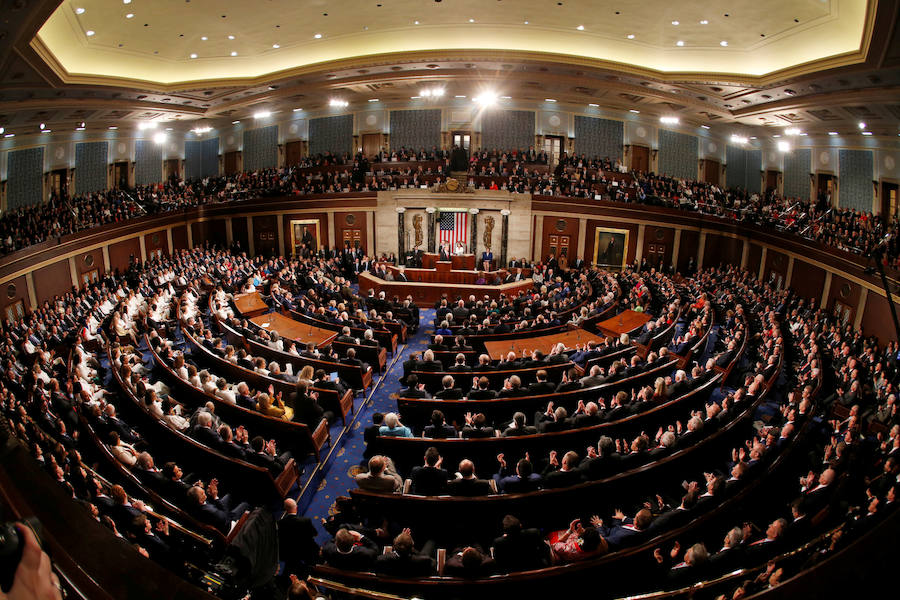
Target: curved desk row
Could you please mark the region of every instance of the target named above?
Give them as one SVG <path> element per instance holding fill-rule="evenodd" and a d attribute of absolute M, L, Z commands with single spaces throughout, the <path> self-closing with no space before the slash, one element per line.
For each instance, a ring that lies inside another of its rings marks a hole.
<path fill-rule="evenodd" d="M 509 296 L 515 296 L 521 291 L 532 289 L 533 281 L 529 278 L 518 282 L 496 285 L 479 285 L 460 283 L 444 283 L 436 280 L 446 274 L 435 271 L 426 271 L 430 276 L 425 281 L 417 282 L 389 282 L 376 277 L 369 273 L 360 273 L 359 278 L 359 287 L 363 295 L 369 288 L 374 289 L 377 294 L 383 290 L 388 298 L 396 295 L 403 298 L 410 294 L 416 302 L 437 302 L 444 293 L 452 302 L 458 295 L 465 298 L 474 294 L 478 299 L 486 295 L 495 299 L 502 294 Z"/>

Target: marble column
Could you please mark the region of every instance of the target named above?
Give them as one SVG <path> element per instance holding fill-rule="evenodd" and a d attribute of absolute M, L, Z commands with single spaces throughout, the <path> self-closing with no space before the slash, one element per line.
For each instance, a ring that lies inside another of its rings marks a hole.
<path fill-rule="evenodd" d="M 501 238 L 501 243 L 500 258 L 498 268 L 505 268 L 507 264 L 508 229 L 510 211 L 507 208 L 500 211 L 502 217 Z"/>
<path fill-rule="evenodd" d="M 428 207 L 425 209 L 428 216 L 427 252 L 436 252 L 435 236 L 436 220 L 437 219 L 435 207 Z"/>
<path fill-rule="evenodd" d="M 398 258 L 399 264 L 406 265 L 406 253 L 407 249 L 406 247 L 405 216 L 406 208 L 402 207 L 397 207 L 396 210 L 398 214 Z"/>
<path fill-rule="evenodd" d="M 478 268 L 479 264 L 477 253 L 477 244 L 478 240 L 477 238 L 478 232 L 477 223 L 477 219 L 479 212 L 479 208 L 470 208 L 469 212 L 471 216 L 471 239 L 469 248 L 469 252 L 476 255 L 476 269 Z"/>

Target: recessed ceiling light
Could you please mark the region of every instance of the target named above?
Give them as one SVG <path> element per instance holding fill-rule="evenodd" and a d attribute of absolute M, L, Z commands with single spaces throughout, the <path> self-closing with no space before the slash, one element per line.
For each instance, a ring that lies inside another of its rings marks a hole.
<path fill-rule="evenodd" d="M 780 134 L 777 134 L 773 135 L 773 138 L 780 138 L 781 136 Z"/>
<path fill-rule="evenodd" d="M 133 13 L 129 13 L 125 15 L 126 20 L 127 19 L 130 19 L 134 17 L 134 15 Z"/>
<path fill-rule="evenodd" d="M 625 37 L 627 37 L 627 39 L 633 39 L 635 38 L 635 34 L 629 34 Z"/>
<path fill-rule="evenodd" d="M 829 137 L 830 136 L 834 136 L 839 135 L 839 132 L 833 131 L 828 132 Z"/>
<path fill-rule="evenodd" d="M 108 129 L 111 130 L 116 130 L 118 129 L 117 126 L 109 126 Z"/>
<path fill-rule="evenodd" d="M 584 25 L 580 25 L 576 27 L 577 30 L 582 31 L 585 29 Z"/>
<path fill-rule="evenodd" d="M 709 21 L 704 19 L 699 22 L 702 25 L 706 25 L 710 22 Z"/>
<path fill-rule="evenodd" d="M 456 95 L 455 98 L 466 98 L 466 96 L 464 95 Z"/>
<path fill-rule="evenodd" d="M 755 136 L 750 136 L 749 139 L 751 140 L 755 140 L 758 138 Z"/>
<path fill-rule="evenodd" d="M 193 54 L 190 54 L 190 58 L 193 59 L 199 58 L 197 57 L 199 56 L 195 53 L 191 53 Z"/>
<path fill-rule="evenodd" d="M 721 42 L 720 40 L 720 46 L 725 47 L 729 46 L 728 45 L 728 43 L 726 40 L 722 40 Z"/>
<path fill-rule="evenodd" d="M 670 22 L 673 26 L 677 26 L 681 23 L 677 20 L 674 20 Z"/>
<path fill-rule="evenodd" d="M 130 4 L 132 0 L 123 0 L 123 4 Z"/>
<path fill-rule="evenodd" d="M 255 113 L 254 112 L 253 117 L 256 119 L 260 119 L 267 118 L 272 115 L 270 111 L 259 111 Z"/>
<path fill-rule="evenodd" d="M 525 20 L 524 23 L 525 25 L 529 25 L 529 21 L 527 20 Z"/>
<path fill-rule="evenodd" d="M 206 128 L 198 128 L 198 130 L 202 129 L 205 131 L 209 131 L 212 129 L 208 127 Z M 175 129 L 171 127 L 168 127 L 164 129 L 167 131 L 172 131 Z"/>
<path fill-rule="evenodd" d="M 708 130 L 710 129 L 710 126 L 706 125 L 701 125 L 701 128 Z"/>
<path fill-rule="evenodd" d="M 0 134 L 1 134 L 5 133 L 5 129 L 4 127 L 0 127 Z"/>
<path fill-rule="evenodd" d="M 415 25 L 419 25 L 421 23 L 417 20 L 415 21 L 414 22 Z"/>
<path fill-rule="evenodd" d="M 280 47 L 280 45 L 276 43 L 277 44 L 273 44 L 272 48 L 275 49 L 279 49 Z"/>
<path fill-rule="evenodd" d="M 10 138 L 15 137 L 15 134 L 10 133 L 3 136 L 6 138 Z"/>
<path fill-rule="evenodd" d="M 678 117 L 672 116 L 663 116 L 659 119 L 661 123 L 666 124 L 678 124 L 680 120 L 679 119 Z"/>
<path fill-rule="evenodd" d="M 469 23 L 474 23 L 475 21 L 475 19 L 471 18 L 469 19 Z"/>
<path fill-rule="evenodd" d="M 239 54 L 235 51 L 233 51 L 229 54 L 233 57 L 237 56 Z"/>
<path fill-rule="evenodd" d="M 158 145 L 162 145 L 166 142 L 168 135 L 166 132 L 157 132 L 153 137 L 153 141 Z"/>
<path fill-rule="evenodd" d="M 508 100 L 512 98 L 511 96 L 502 96 L 499 98 L 503 99 Z"/>
<path fill-rule="evenodd" d="M 682 40 L 678 40 L 676 43 L 676 46 L 682 47 L 686 43 Z"/>
<path fill-rule="evenodd" d="M 869 131 L 864 131 L 863 130 L 862 135 L 869 136 L 873 135 L 873 133 Z"/>
<path fill-rule="evenodd" d="M 202 36 L 201 39 L 203 41 L 207 41 L 208 39 L 208 37 L 206 36 Z"/>
<path fill-rule="evenodd" d="M 322 34 L 321 33 L 318 33 L 314 34 L 314 36 L 315 39 L 320 39 L 322 38 Z"/>
<path fill-rule="evenodd" d="M 790 144 L 786 141 L 779 141 L 777 144 L 777 149 L 781 152 L 789 152 L 791 148 Z"/>
<path fill-rule="evenodd" d="M 294 108 L 292 112 L 299 112 L 303 110 L 302 108 Z"/>
<path fill-rule="evenodd" d="M 630 109 L 629 112 L 637 114 L 641 112 L 640 111 L 635 109 Z"/>
<path fill-rule="evenodd" d="M 53 130 L 47 129 L 43 129 L 41 133 L 51 133 L 52 131 Z"/>
<path fill-rule="evenodd" d="M 741 136 L 734 134 L 730 138 L 732 142 L 742 144 L 747 143 L 748 139 L 747 137 Z"/>
<path fill-rule="evenodd" d="M 593 103 L 589 103 L 588 106 L 593 107 L 599 107 L 599 104 Z"/>
<path fill-rule="evenodd" d="M 75 9 L 75 13 L 79 15 L 80 15 L 85 13 L 85 9 L 83 7 L 79 7 Z"/>
<path fill-rule="evenodd" d="M 548 102 L 553 103 L 557 102 L 557 100 L 552 98 L 545 98 L 545 102 Z"/>
<path fill-rule="evenodd" d="M 43 130 L 44 128 L 45 130 L 45 123 L 41 123 L 39 127 L 39 129 Z"/>
<path fill-rule="evenodd" d="M 866 123 L 864 122 L 859 122 L 858 124 L 858 128 L 861 129 L 861 130 L 866 128 Z"/>
<path fill-rule="evenodd" d="M 75 131 L 84 131 L 85 129 L 85 127 L 77 127 L 76 126 Z"/>
<path fill-rule="evenodd" d="M 380 100 L 377 98 L 371 98 L 373 99 L 369 99 L 368 102 L 377 102 Z"/>
<path fill-rule="evenodd" d="M 240 120 L 236 120 L 231 122 L 233 123 L 231 124 L 235 124 L 235 125 L 240 123 Z"/>
<path fill-rule="evenodd" d="M 86 36 L 90 37 L 95 35 L 95 32 L 92 30 L 88 30 L 85 32 Z"/>
<path fill-rule="evenodd" d="M 234 40 L 235 38 L 235 36 L 233 35 L 229 35 L 227 36 L 229 40 Z"/>

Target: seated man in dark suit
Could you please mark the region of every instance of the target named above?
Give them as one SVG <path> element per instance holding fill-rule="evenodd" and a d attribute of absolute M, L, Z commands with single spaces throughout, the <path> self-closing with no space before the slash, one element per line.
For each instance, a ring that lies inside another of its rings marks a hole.
<path fill-rule="evenodd" d="M 424 387 L 424 383 L 419 383 L 418 376 L 414 374 L 410 374 L 407 378 L 406 382 L 408 387 L 400 392 L 399 395 L 402 398 L 431 398 L 431 394 L 426 391 Z"/>
<path fill-rule="evenodd" d="M 509 425 L 502 433 L 502 437 L 509 437 L 525 435 L 533 435 L 538 433 L 538 429 L 534 426 L 530 426 L 526 424 L 526 416 L 524 413 L 517 411 L 513 416 L 513 420 Z"/>
<path fill-rule="evenodd" d="M 479 413 L 473 416 L 472 413 L 466 413 L 465 418 L 466 424 L 461 432 L 464 439 L 480 439 L 494 437 L 495 433 L 494 428 L 488 425 L 486 417 L 483 413 Z"/>
<path fill-rule="evenodd" d="M 498 394 L 498 398 L 518 397 L 530 395 L 528 389 L 523 389 L 521 380 L 518 375 L 512 375 L 506 381 L 503 389 Z"/>
<path fill-rule="evenodd" d="M 285 572 L 294 573 L 306 566 L 310 567 L 315 564 L 319 553 L 319 547 L 315 540 L 317 534 L 316 529 L 310 518 L 297 515 L 297 503 L 292 499 L 287 497 L 284 501 L 284 514 L 278 522 L 279 550 L 281 560 L 285 562 Z"/>
<path fill-rule="evenodd" d="M 374 347 L 379 347 L 379 342 L 374 339 L 374 331 L 371 329 L 366 329 L 363 338 L 359 344 Z"/>
<path fill-rule="evenodd" d="M 391 551 L 377 557 L 375 567 L 377 572 L 396 577 L 428 577 L 434 570 L 435 562 L 430 555 L 434 548 L 433 542 L 427 542 L 421 551 L 416 551 L 410 531 L 406 529 L 394 538 Z"/>
<path fill-rule="evenodd" d="M 619 548 L 628 544 L 645 532 L 652 522 L 652 514 L 649 509 L 643 508 L 636 513 L 634 519 L 627 518 L 620 510 L 616 510 L 611 526 L 606 526 L 603 520 L 596 515 L 592 517 L 591 522 L 598 530 L 611 548 Z"/>
<path fill-rule="evenodd" d="M 334 539 L 326 543 L 322 548 L 322 557 L 325 563 L 342 570 L 355 571 L 368 571 L 374 566 L 379 548 L 375 542 L 357 531 L 341 528 L 335 535 Z"/>
<path fill-rule="evenodd" d="M 356 358 L 356 352 L 354 348 L 349 348 L 346 353 L 346 357 L 340 361 L 342 364 L 359 367 L 362 371 L 364 373 L 369 370 L 370 366 L 362 361 Z"/>
<path fill-rule="evenodd" d="M 495 539 L 492 544 L 494 557 L 499 571 L 519 571 L 540 568 L 547 564 L 547 548 L 538 529 L 530 528 L 523 529 L 520 520 L 510 514 L 503 518 L 503 534 Z"/>
<path fill-rule="evenodd" d="M 579 400 L 578 406 L 574 417 L 573 424 L 573 428 L 581 428 L 596 425 L 602 422 L 599 406 L 595 402 L 591 401 L 585 404 L 583 400 Z"/>
<path fill-rule="evenodd" d="M 431 417 L 431 423 L 423 429 L 423 437 L 437 439 L 457 438 L 458 433 L 455 427 L 446 423 L 444 415 L 440 410 L 433 410 Z"/>
<path fill-rule="evenodd" d="M 198 520 L 217 529 L 225 535 L 231 530 L 232 522 L 237 521 L 250 506 L 245 502 L 232 507 L 229 497 L 217 498 L 218 491 L 217 482 L 214 478 L 207 486 L 206 490 L 198 486 L 192 486 L 188 491 L 188 512 Z"/>
<path fill-rule="evenodd" d="M 445 375 L 442 379 L 442 390 L 435 395 L 435 398 L 447 400 L 458 400 L 463 398 L 463 391 L 455 386 L 455 382 L 453 376 L 449 375 Z"/>
<path fill-rule="evenodd" d="M 547 370 L 541 369 L 536 372 L 536 382 L 532 383 L 528 388 L 528 395 L 541 395 L 554 393 L 556 389 L 556 385 L 549 381 L 548 380 L 548 375 Z"/>
<path fill-rule="evenodd" d="M 448 576 L 468 578 L 479 578 L 491 575 L 496 569 L 496 564 L 493 558 L 488 554 L 482 551 L 479 547 L 471 546 L 456 549 L 452 555 L 448 557 L 444 569 L 444 575 Z"/>
<path fill-rule="evenodd" d="M 454 341 L 455 341 L 454 345 L 451 349 L 455 351 L 461 352 L 472 351 L 473 347 L 466 344 L 465 339 L 463 335 L 457 335 Z"/>
<path fill-rule="evenodd" d="M 438 372 L 443 370 L 443 366 L 439 361 L 435 360 L 434 354 L 432 350 L 426 350 L 423 355 L 423 361 L 419 366 L 418 370 L 429 372 Z"/>
<path fill-rule="evenodd" d="M 411 486 L 410 493 L 430 496 L 447 494 L 448 480 L 452 477 L 446 470 L 441 467 L 443 460 L 436 447 L 427 448 L 424 459 L 424 466 L 416 466 L 410 472 Z"/>
<path fill-rule="evenodd" d="M 500 469 L 493 477 L 498 489 L 502 493 L 521 493 L 534 491 L 540 488 L 542 483 L 541 476 L 533 472 L 533 464 L 528 460 L 523 458 L 518 461 L 515 468 L 515 473 L 510 473 L 503 452 L 497 456 Z"/>
<path fill-rule="evenodd" d="M 544 480 L 544 487 L 548 489 L 567 487 L 582 482 L 582 475 L 578 468 L 579 460 L 578 454 L 573 451 L 567 452 L 563 458 L 562 465 L 559 464 L 556 450 L 550 452 L 549 463 L 543 474 Z"/>
<path fill-rule="evenodd" d="M 340 334 L 336 337 L 334 341 L 339 342 L 350 344 L 356 344 L 358 343 L 356 338 L 351 336 L 351 331 L 349 326 L 343 326 Z"/>
<path fill-rule="evenodd" d="M 450 372 L 460 373 L 471 372 L 472 368 L 466 364 L 466 357 L 463 353 L 456 354 L 454 365 L 447 370 Z"/>
<path fill-rule="evenodd" d="M 448 485 L 448 490 L 450 495 L 471 497 L 476 496 L 483 496 L 491 494 L 492 490 L 488 481 L 476 478 L 474 464 L 471 460 L 465 459 L 460 462 L 457 478 L 450 481 Z"/>
<path fill-rule="evenodd" d="M 439 334 L 434 336 L 434 341 L 429 345 L 428 349 L 434 351 L 445 351 L 450 348 L 444 343 L 444 339 L 443 335 Z"/>
<path fill-rule="evenodd" d="M 419 352 L 412 352 L 409 359 L 403 362 L 402 369 L 403 367 L 403 374 L 400 382 L 408 386 L 408 378 L 411 372 L 416 370 L 420 370 L 421 361 Z"/>
<path fill-rule="evenodd" d="M 252 463 L 266 468 L 275 476 L 279 475 L 292 457 L 290 451 L 278 454 L 274 439 L 266 441 L 262 436 L 255 436 L 250 440 L 250 444 L 252 451 L 246 454 L 246 460 Z"/>
<path fill-rule="evenodd" d="M 470 400 L 479 400 L 492 399 L 497 397 L 497 393 L 493 390 L 489 389 L 490 382 L 488 378 L 482 375 L 480 378 L 475 378 L 476 384 L 466 397 Z"/>
<path fill-rule="evenodd" d="M 559 431 L 564 431 L 572 428 L 572 420 L 568 418 L 568 414 L 565 408 L 561 406 L 553 409 L 553 402 L 550 402 L 546 412 L 535 415 L 535 423 L 541 433 L 545 433 Z"/>

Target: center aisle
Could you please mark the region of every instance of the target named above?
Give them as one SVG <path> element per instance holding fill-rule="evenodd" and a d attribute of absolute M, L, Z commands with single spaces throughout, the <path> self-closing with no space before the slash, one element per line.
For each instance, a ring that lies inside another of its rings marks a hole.
<path fill-rule="evenodd" d="M 363 432 L 371 423 L 372 415 L 376 412 L 386 413 L 397 411 L 396 401 L 391 399 L 391 395 L 399 392 L 402 388 L 399 382 L 402 372 L 403 362 L 408 359 L 411 352 L 426 350 L 434 328 L 433 321 L 436 311 L 432 308 L 420 308 L 420 326 L 416 334 L 409 336 L 408 341 L 396 361 L 391 357 L 391 367 L 381 379 L 381 383 L 367 406 L 363 408 L 342 446 L 338 449 L 326 475 L 319 485 L 304 515 L 311 518 L 319 533 L 317 540 L 320 544 L 331 538 L 321 525 L 321 519 L 327 519 L 337 496 L 347 495 L 348 490 L 356 487 L 354 476 L 359 473 L 365 447 Z"/>

